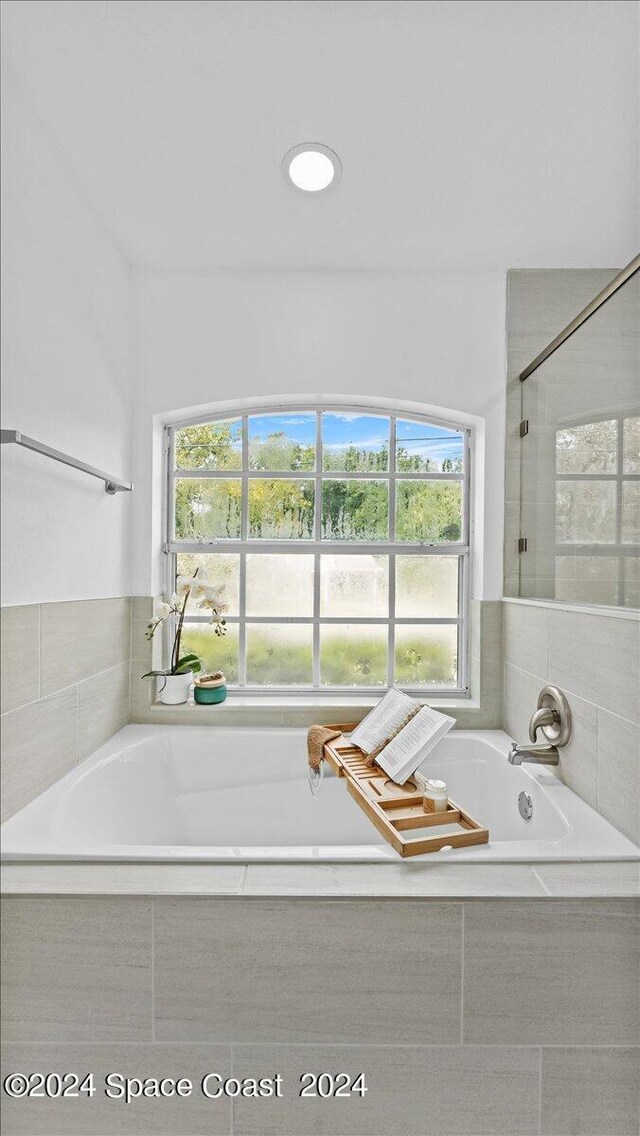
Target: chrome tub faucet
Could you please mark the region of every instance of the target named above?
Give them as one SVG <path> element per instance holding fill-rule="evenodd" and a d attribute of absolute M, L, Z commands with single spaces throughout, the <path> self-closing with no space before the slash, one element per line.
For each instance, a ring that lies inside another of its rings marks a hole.
<path fill-rule="evenodd" d="M 529 722 L 529 734 L 530 742 L 524 744 L 512 743 L 508 757 L 508 762 L 513 765 L 519 765 L 528 762 L 557 766 L 559 762 L 559 749 L 567 745 L 571 737 L 572 729 L 572 718 L 570 709 L 565 694 L 555 686 L 544 686 L 538 697 L 537 708 Z M 541 731 L 546 740 L 542 742 L 537 741 L 538 731 Z"/>

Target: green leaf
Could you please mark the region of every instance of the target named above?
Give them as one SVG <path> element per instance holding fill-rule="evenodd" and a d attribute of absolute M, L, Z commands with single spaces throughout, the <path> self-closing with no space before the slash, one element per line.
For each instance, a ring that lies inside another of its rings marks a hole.
<path fill-rule="evenodd" d="M 197 655 L 193 653 L 188 653 L 180 658 L 177 663 L 173 673 L 178 674 L 185 673 L 190 670 L 196 673 L 201 670 L 201 662 Z"/>

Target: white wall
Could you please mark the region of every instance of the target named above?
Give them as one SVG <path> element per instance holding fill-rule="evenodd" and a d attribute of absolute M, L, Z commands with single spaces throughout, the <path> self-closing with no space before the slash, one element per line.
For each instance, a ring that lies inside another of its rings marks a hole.
<path fill-rule="evenodd" d="M 4 395 L 1 422 L 128 480 L 130 476 L 130 400 L 129 273 L 125 262 L 78 191 L 64 159 L 5 70 L 3 86 L 3 319 L 2 364 Z M 129 593 L 129 542 L 130 495 L 107 496 L 102 483 L 14 446 L 3 446 L 3 535 L 2 548 L 3 604 L 118 596 Z"/>
<path fill-rule="evenodd" d="M 197 274 L 141 273 L 135 275 L 135 476 L 133 590 L 142 594 L 159 589 L 157 550 L 160 542 L 161 492 L 159 439 L 160 419 L 178 411 L 219 401 L 281 395 L 367 397 L 408 400 L 482 418 L 486 422 L 485 505 L 476 514 L 485 550 L 474 575 L 474 594 L 488 599 L 502 595 L 503 410 L 504 394 L 505 278 L 501 272 L 469 273 L 315 272 L 218 272 Z M 155 492 L 151 457 L 155 463 Z"/>

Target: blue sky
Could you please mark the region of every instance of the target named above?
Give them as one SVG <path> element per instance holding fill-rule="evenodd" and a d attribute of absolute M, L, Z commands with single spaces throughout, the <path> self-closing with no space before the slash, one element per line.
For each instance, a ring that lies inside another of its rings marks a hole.
<path fill-rule="evenodd" d="M 340 450 L 351 444 L 374 451 L 387 447 L 389 440 L 389 420 L 382 417 L 344 413 L 325 413 L 323 417 L 323 443 L 326 448 Z M 454 431 L 417 421 L 397 419 L 397 441 L 411 454 L 419 454 L 439 460 L 448 457 L 457 458 L 462 456 L 462 436 Z M 316 419 L 315 414 L 295 414 L 249 416 L 249 439 L 265 438 L 270 434 L 283 431 L 290 439 L 304 445 L 315 444 Z"/>

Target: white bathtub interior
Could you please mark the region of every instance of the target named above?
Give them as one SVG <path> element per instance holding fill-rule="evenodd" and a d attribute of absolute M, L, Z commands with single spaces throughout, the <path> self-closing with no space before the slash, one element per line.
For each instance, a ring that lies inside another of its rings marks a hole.
<path fill-rule="evenodd" d="M 4 859 L 163 861 L 288 861 L 401 862 L 400 857 L 379 835 L 338 778 L 326 772 L 317 798 L 312 797 L 307 780 L 305 730 L 286 728 L 127 725 L 96 752 L 4 824 L 1 834 Z M 409 862 L 449 859 L 456 861 L 579 860 L 636 859 L 638 849 L 568 788 L 552 771 L 536 765 L 512 767 L 506 761 L 510 740 L 502 731 L 454 731 L 439 743 L 422 767 L 424 773 L 446 780 L 450 795 L 490 830 L 490 844 L 413 857 Z M 522 819 L 517 798 L 524 789 L 531 797 L 534 811 L 530 820 Z"/>

